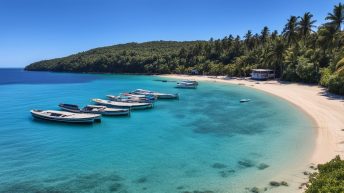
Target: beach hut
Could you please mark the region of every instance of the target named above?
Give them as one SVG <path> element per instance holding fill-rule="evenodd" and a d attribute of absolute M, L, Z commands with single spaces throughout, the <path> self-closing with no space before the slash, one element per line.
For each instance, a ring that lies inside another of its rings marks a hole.
<path fill-rule="evenodd" d="M 274 71 L 270 69 L 253 69 L 251 74 L 251 78 L 255 80 L 267 80 L 275 77 Z"/>

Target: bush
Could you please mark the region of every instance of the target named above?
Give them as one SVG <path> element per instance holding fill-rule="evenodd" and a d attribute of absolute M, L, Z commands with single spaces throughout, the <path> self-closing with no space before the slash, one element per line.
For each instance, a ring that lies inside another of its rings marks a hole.
<path fill-rule="evenodd" d="M 319 173 L 312 174 L 310 177 L 309 185 L 305 193 L 343 193 L 344 191 L 344 160 L 341 160 L 339 156 L 338 156 L 326 164 L 322 164 L 318 165 Z"/>
<path fill-rule="evenodd" d="M 331 76 L 329 80 L 328 87 L 329 91 L 336 94 L 344 95 L 344 76 L 336 73 L 335 74 Z"/>
<path fill-rule="evenodd" d="M 321 70 L 321 74 L 320 85 L 325 86 L 323 87 L 328 87 L 330 79 L 332 73 L 330 69 L 329 68 L 325 68 Z"/>
<path fill-rule="evenodd" d="M 298 59 L 298 63 L 296 69 L 296 73 L 300 78 L 302 80 L 305 82 L 309 83 L 313 83 L 318 81 L 318 75 L 315 71 L 315 67 L 314 66 L 307 58 L 303 57 L 299 57 Z"/>

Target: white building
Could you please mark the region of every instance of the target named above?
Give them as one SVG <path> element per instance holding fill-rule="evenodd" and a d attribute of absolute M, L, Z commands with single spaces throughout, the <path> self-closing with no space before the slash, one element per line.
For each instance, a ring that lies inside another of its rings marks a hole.
<path fill-rule="evenodd" d="M 269 69 L 253 69 L 251 74 L 251 78 L 255 80 L 265 80 L 270 79 L 275 77 L 274 71 Z"/>

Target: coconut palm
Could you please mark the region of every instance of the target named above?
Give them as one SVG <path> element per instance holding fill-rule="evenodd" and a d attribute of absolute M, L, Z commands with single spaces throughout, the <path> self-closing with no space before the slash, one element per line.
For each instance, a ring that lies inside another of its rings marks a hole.
<path fill-rule="evenodd" d="M 267 39 L 268 41 L 270 31 L 269 30 L 269 29 L 266 25 L 262 30 L 261 32 L 260 39 L 263 43 L 266 43 Z"/>
<path fill-rule="evenodd" d="M 287 22 L 287 23 L 284 28 L 282 33 L 283 37 L 287 40 L 288 45 L 290 45 L 294 43 L 296 43 L 297 39 L 297 30 L 298 18 L 295 16 L 290 16 L 290 17 Z"/>
<path fill-rule="evenodd" d="M 333 26 L 336 30 L 336 31 L 340 31 L 341 30 L 341 26 L 344 21 L 344 7 L 340 2 L 339 4 L 334 6 L 333 13 L 328 13 L 328 15 L 325 19 L 331 21 L 328 24 Z"/>
<path fill-rule="evenodd" d="M 285 49 L 285 45 L 282 39 L 280 38 L 276 38 L 276 39 L 271 45 L 270 50 L 269 48 L 269 53 L 267 54 L 269 59 L 270 59 L 270 64 L 274 64 L 274 69 L 276 75 L 276 70 L 279 65 L 280 71 L 280 75 L 284 74 L 283 73 L 283 56 Z"/>
<path fill-rule="evenodd" d="M 313 25 L 316 21 L 317 20 L 312 20 L 313 16 L 310 12 L 306 12 L 300 19 L 299 24 L 298 22 L 299 27 L 298 30 L 300 35 L 303 39 L 305 41 L 308 37 L 311 32 L 313 32 L 313 27 L 314 29 L 315 25 Z"/>

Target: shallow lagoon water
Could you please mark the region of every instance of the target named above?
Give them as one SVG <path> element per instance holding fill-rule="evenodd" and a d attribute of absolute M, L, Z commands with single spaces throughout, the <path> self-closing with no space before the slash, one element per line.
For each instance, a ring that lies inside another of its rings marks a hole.
<path fill-rule="evenodd" d="M 31 74 L 18 69 L 10 72 L 13 77 L 21 76 L 20 81 L 0 81 L 0 103 L 2 107 L 0 114 L 0 192 L 88 192 L 169 193 L 199 190 L 222 193 L 233 192 L 245 192 L 245 188 L 266 184 L 283 170 L 305 162 L 311 153 L 315 134 L 314 126 L 310 118 L 294 106 L 281 99 L 262 92 L 236 85 L 227 85 L 218 83 L 202 82 L 196 90 L 174 89 L 175 82 L 167 82 L 153 81 L 159 77 L 122 75 L 96 75 L 34 72 L 36 77 L 43 77 L 32 82 L 18 74 Z M 102 123 L 90 125 L 76 125 L 52 123 L 33 120 L 29 113 L 29 109 L 57 109 L 59 103 L 73 103 L 81 105 L 89 104 L 91 98 L 103 98 L 108 94 L 115 94 L 141 88 L 164 92 L 181 94 L 179 100 L 159 100 L 152 110 L 133 111 L 131 117 L 103 117 Z M 240 98 L 249 98 L 253 100 L 248 103 L 239 103 Z"/>

